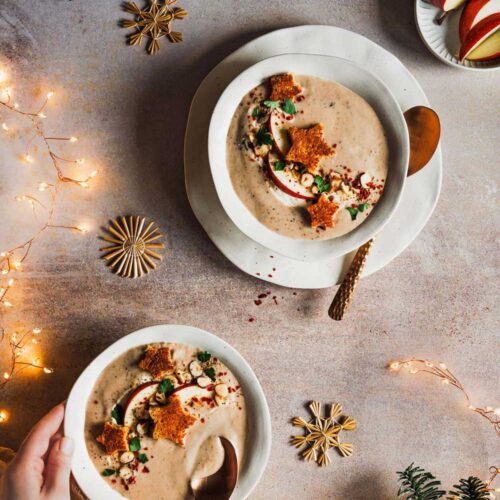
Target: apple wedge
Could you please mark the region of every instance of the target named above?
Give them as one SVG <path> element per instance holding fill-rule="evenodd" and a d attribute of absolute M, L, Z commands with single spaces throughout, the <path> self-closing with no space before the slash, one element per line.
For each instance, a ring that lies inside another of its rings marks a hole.
<path fill-rule="evenodd" d="M 466 0 L 428 0 L 428 2 L 443 10 L 444 11 L 450 11 L 455 9 L 461 6 L 465 1 Z"/>
<path fill-rule="evenodd" d="M 500 13 L 499 13 L 488 16 L 479 22 L 470 30 L 461 46 L 459 54 L 459 60 L 462 61 L 471 57 L 477 57 L 472 60 L 488 60 L 497 57 L 496 53 L 497 45 L 494 38 L 492 41 L 487 40 L 494 35 L 500 28 Z M 479 56 L 475 51 L 485 42 L 488 41 L 486 49 L 486 51 L 481 50 Z"/>
<path fill-rule="evenodd" d="M 488 38 L 475 49 L 468 54 L 467 58 L 468 60 L 482 62 L 492 60 L 500 57 L 500 30 L 498 30 Z"/>
<path fill-rule="evenodd" d="M 271 113 L 269 117 L 268 124 L 268 128 L 272 137 L 274 141 L 273 146 L 274 151 L 279 155 L 284 158 L 291 146 L 287 129 L 280 123 L 280 118 L 276 117 L 274 113 Z"/>
<path fill-rule="evenodd" d="M 137 421 L 136 415 L 139 411 L 141 407 L 145 407 L 151 396 L 154 395 L 157 390 L 159 383 L 154 381 L 150 381 L 143 384 L 136 388 L 130 395 L 125 405 L 124 412 L 124 425 L 130 427 Z"/>
<path fill-rule="evenodd" d="M 465 6 L 461 14 L 459 25 L 459 33 L 460 43 L 464 43 L 465 40 L 470 30 L 478 23 L 491 15 L 500 13 L 500 0 L 470 0 Z"/>
<path fill-rule="evenodd" d="M 292 197 L 304 200 L 313 200 L 314 198 L 311 192 L 298 181 L 289 171 L 283 170 L 275 170 L 275 163 L 282 160 L 277 155 L 273 154 L 269 154 L 268 159 L 268 168 L 270 176 L 277 187 L 285 193 Z"/>

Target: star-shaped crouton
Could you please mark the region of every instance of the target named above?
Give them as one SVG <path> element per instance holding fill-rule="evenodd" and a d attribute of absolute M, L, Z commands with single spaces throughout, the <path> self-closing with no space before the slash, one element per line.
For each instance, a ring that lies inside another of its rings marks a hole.
<path fill-rule="evenodd" d="M 307 209 L 311 217 L 311 227 L 316 228 L 314 227 L 331 228 L 334 226 L 333 218 L 339 207 L 340 206 L 330 201 L 326 195 L 322 194 L 316 203 L 308 207 Z"/>
<path fill-rule="evenodd" d="M 292 145 L 286 156 L 286 160 L 301 163 L 306 166 L 309 172 L 313 173 L 316 169 L 320 161 L 323 157 L 335 155 L 335 148 L 328 145 L 323 138 L 323 127 L 320 123 L 308 128 L 299 129 L 293 126 L 288 130 L 292 140 Z"/>
<path fill-rule="evenodd" d="M 129 427 L 105 422 L 103 432 L 95 439 L 104 446 L 108 455 L 114 455 L 122 451 L 128 451 L 128 439 Z"/>
<path fill-rule="evenodd" d="M 275 101 L 283 101 L 286 99 L 294 100 L 295 96 L 301 93 L 302 89 L 294 80 L 293 74 L 287 73 L 273 76 L 270 79 L 272 91 L 270 96 L 270 100 Z"/>
<path fill-rule="evenodd" d="M 138 364 L 138 367 L 142 369 L 150 372 L 155 379 L 160 379 L 170 374 L 174 371 L 175 367 L 171 357 L 171 350 L 167 347 L 162 347 L 148 346 L 143 357 Z"/>
<path fill-rule="evenodd" d="M 167 399 L 167 404 L 163 406 L 159 406 L 151 407 L 149 411 L 150 415 L 154 422 L 153 435 L 153 439 L 168 439 L 181 446 L 184 447 L 186 434 L 189 429 L 197 420 L 194 416 L 185 411 L 178 396 L 174 395 Z"/>

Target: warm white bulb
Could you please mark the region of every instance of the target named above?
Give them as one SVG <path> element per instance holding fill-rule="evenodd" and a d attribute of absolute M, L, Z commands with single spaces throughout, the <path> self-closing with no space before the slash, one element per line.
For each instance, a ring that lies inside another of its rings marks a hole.
<path fill-rule="evenodd" d="M 40 334 L 42 330 L 40 329 L 42 328 L 37 327 L 32 329 L 32 333 L 36 335 Z"/>
<path fill-rule="evenodd" d="M 37 116 L 41 118 L 45 118 L 48 117 L 44 114 L 45 113 L 39 112 Z"/>
<path fill-rule="evenodd" d="M 87 188 L 89 187 L 89 183 L 86 181 L 80 181 L 79 184 L 81 187 Z"/>
<path fill-rule="evenodd" d="M 449 384 L 449 380 L 445 378 L 443 378 L 442 377 L 441 382 L 446 385 Z"/>
<path fill-rule="evenodd" d="M 12 307 L 12 303 L 8 301 L 4 300 L 3 303 L 4 306 L 7 307 Z"/>
<path fill-rule="evenodd" d="M 8 372 L 4 372 L 3 377 L 6 381 L 7 380 L 10 378 L 10 374 Z"/>
<path fill-rule="evenodd" d="M 40 182 L 38 186 L 38 190 L 41 191 L 45 191 L 49 185 L 45 182 Z"/>
<path fill-rule="evenodd" d="M 5 410 L 0 410 L 0 423 L 4 423 L 7 422 L 8 418 L 8 412 Z"/>
<path fill-rule="evenodd" d="M 25 154 L 24 158 L 27 163 L 33 163 L 34 161 L 33 157 L 31 155 L 27 154 Z"/>
<path fill-rule="evenodd" d="M 48 367 L 44 367 L 43 370 L 46 374 L 50 374 L 53 373 L 54 370 L 52 368 Z"/>
<path fill-rule="evenodd" d="M 493 411 L 494 414 L 496 415 L 500 415 L 500 408 L 495 408 Z"/>
<path fill-rule="evenodd" d="M 54 95 L 54 93 L 55 92 L 51 91 L 47 93 L 46 97 L 47 99 L 51 99 Z"/>
<path fill-rule="evenodd" d="M 69 142 L 77 142 L 78 140 L 78 138 L 74 136 L 71 136 L 69 140 L 71 141 Z"/>
<path fill-rule="evenodd" d="M 5 70 L 1 69 L 0 70 L 0 82 L 3 82 L 7 80 L 7 72 Z"/>
<path fill-rule="evenodd" d="M 92 171 L 90 174 L 90 178 L 94 178 L 98 173 L 98 171 L 96 170 Z"/>
<path fill-rule="evenodd" d="M 10 130 L 9 129 L 8 125 L 4 122 L 3 124 L 2 122 L 2 129 L 6 131 Z"/>

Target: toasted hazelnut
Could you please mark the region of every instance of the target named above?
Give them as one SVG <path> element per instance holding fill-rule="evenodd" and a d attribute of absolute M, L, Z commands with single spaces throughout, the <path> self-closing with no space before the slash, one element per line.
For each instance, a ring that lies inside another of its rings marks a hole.
<path fill-rule="evenodd" d="M 146 435 L 148 428 L 147 424 L 139 422 L 136 427 L 137 433 L 141 436 L 142 436 Z"/>
<path fill-rule="evenodd" d="M 166 402 L 166 398 L 165 393 L 161 393 L 157 392 L 155 396 L 155 398 L 158 403 L 163 404 Z"/>
<path fill-rule="evenodd" d="M 145 406 L 146 405 L 139 405 L 138 407 L 133 410 L 134 416 L 138 419 L 145 419 L 149 418 L 149 414 Z"/>
<path fill-rule="evenodd" d="M 314 186 L 312 186 L 311 191 L 313 194 L 317 194 L 319 193 L 319 189 L 315 184 Z"/>
<path fill-rule="evenodd" d="M 212 380 L 209 377 L 203 376 L 197 378 L 197 383 L 199 387 L 205 388 L 212 384 Z"/>
<path fill-rule="evenodd" d="M 119 474 L 121 478 L 126 480 L 131 478 L 133 475 L 133 474 L 132 470 L 128 467 L 124 466 L 119 469 Z"/>
<path fill-rule="evenodd" d="M 203 372 L 202 366 L 201 365 L 198 361 L 194 360 L 190 362 L 189 366 L 189 370 L 192 376 L 196 378 L 202 376 Z"/>
<path fill-rule="evenodd" d="M 229 393 L 228 388 L 226 384 L 220 383 L 222 384 L 217 384 L 215 387 L 215 394 L 223 398 L 227 398 L 227 397 Z"/>
<path fill-rule="evenodd" d="M 221 397 L 216 394 L 214 398 L 218 406 L 221 406 L 226 404 L 227 402 L 226 398 Z"/>
<path fill-rule="evenodd" d="M 312 174 L 308 173 L 304 173 L 301 177 L 300 182 L 304 187 L 311 187 L 314 183 L 314 177 Z"/>
<path fill-rule="evenodd" d="M 264 144 L 263 144 L 255 147 L 254 150 L 256 156 L 262 157 L 266 156 L 269 152 L 271 148 L 270 149 L 270 145 Z"/>
<path fill-rule="evenodd" d="M 366 188 L 368 184 L 372 180 L 370 175 L 365 172 L 360 177 L 360 182 L 362 186 Z"/>
<path fill-rule="evenodd" d="M 175 373 L 175 375 L 179 383 L 181 384 L 185 383 L 185 381 L 184 372 L 177 370 Z"/>
<path fill-rule="evenodd" d="M 342 191 L 346 194 L 350 194 L 351 192 L 350 188 L 347 184 L 343 183 L 342 182 L 341 187 Z"/>
<path fill-rule="evenodd" d="M 135 457 L 133 452 L 129 451 L 126 451 L 120 455 L 120 462 L 124 464 L 125 464 L 129 463 L 133 461 Z"/>

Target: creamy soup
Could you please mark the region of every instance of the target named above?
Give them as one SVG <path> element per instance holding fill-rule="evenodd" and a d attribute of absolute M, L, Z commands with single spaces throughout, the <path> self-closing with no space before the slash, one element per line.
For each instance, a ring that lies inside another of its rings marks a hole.
<path fill-rule="evenodd" d="M 88 453 L 98 471 L 111 486 L 125 497 L 133 499 L 181 499 L 192 498 L 191 485 L 218 470 L 223 463 L 224 452 L 218 436 L 226 437 L 235 447 L 240 469 L 245 456 L 246 420 L 245 402 L 238 382 L 229 369 L 209 353 L 186 345 L 166 343 L 151 345 L 149 349 L 168 348 L 174 368 L 166 369 L 172 373 L 155 377 L 146 369 L 138 368 L 139 361 L 145 358 L 145 346 L 131 349 L 115 360 L 102 372 L 93 389 L 86 406 L 85 433 Z M 106 426 L 118 432 L 128 432 L 126 449 L 112 450 L 113 440 L 103 438 Z M 172 405 L 174 399 L 180 402 L 182 409 L 161 424 L 150 417 L 157 412 L 161 412 Z M 184 443 L 175 442 L 179 429 L 174 424 L 179 416 L 187 415 L 191 423 L 185 434 Z M 161 432 L 174 433 L 169 437 L 154 435 Z"/>
<path fill-rule="evenodd" d="M 276 232 L 289 237 L 303 239 L 330 239 L 349 233 L 366 219 L 381 196 L 388 170 L 389 149 L 383 126 L 372 107 L 360 96 L 339 84 L 308 76 L 295 76 L 295 83 L 301 87 L 301 92 L 286 101 L 270 101 L 271 85 L 266 82 L 245 95 L 234 114 L 227 137 L 227 163 L 232 184 L 238 196 L 251 213 L 264 225 Z M 307 129 L 317 124 L 322 124 L 324 142 L 336 152 L 322 157 L 316 169 L 307 169 L 308 165 L 286 160 L 292 141 L 288 132 L 291 127 Z M 311 227 L 312 219 L 307 209 L 323 194 L 336 206 L 331 228 L 329 224 Z"/>

